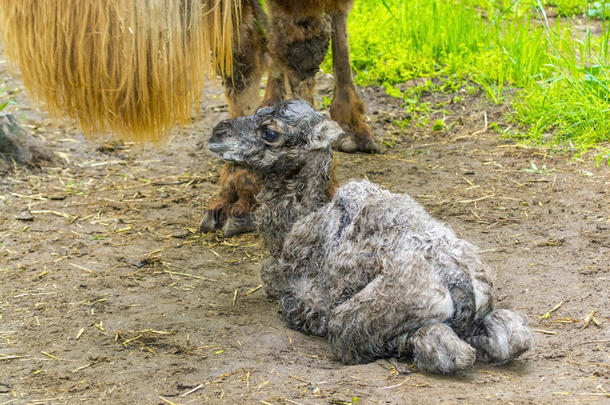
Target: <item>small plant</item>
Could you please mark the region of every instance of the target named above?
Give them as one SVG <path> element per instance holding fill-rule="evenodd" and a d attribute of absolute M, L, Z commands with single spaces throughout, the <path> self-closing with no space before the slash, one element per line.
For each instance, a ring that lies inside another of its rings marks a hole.
<path fill-rule="evenodd" d="M 435 131 L 439 131 L 447 129 L 447 126 L 443 119 L 438 119 L 434 121 L 433 126 L 433 130 Z"/>
<path fill-rule="evenodd" d="M 0 77 L 0 100 L 7 100 L 3 102 L 0 102 L 0 111 L 1 111 L 10 103 L 10 99 L 9 97 L 10 93 L 7 88 L 5 82 Z"/>
<path fill-rule="evenodd" d="M 5 81 L 0 78 L 0 107 L 0 111 L 4 110 L 9 104 L 14 103 L 12 96 L 19 89 L 14 89 L 12 90 L 8 88 Z"/>
<path fill-rule="evenodd" d="M 598 168 L 604 165 L 610 167 L 610 149 L 605 149 L 606 154 L 602 153 L 598 154 L 595 159 L 595 164 Z"/>
<path fill-rule="evenodd" d="M 587 16 L 597 19 L 608 19 L 610 16 L 610 2 L 594 2 L 591 7 L 587 9 Z"/>
<path fill-rule="evenodd" d="M 331 104 L 332 102 L 332 98 L 327 96 L 323 95 L 322 108 L 324 109 L 328 108 Z"/>
<path fill-rule="evenodd" d="M 398 142 L 398 138 L 394 135 L 387 139 L 383 140 L 382 144 L 391 149 L 395 148 Z"/>
<path fill-rule="evenodd" d="M 385 87 L 384 85 L 387 94 L 393 97 L 398 98 L 402 98 L 403 94 L 402 94 L 401 90 L 393 86 L 387 85 Z"/>
<path fill-rule="evenodd" d="M 543 174 L 548 175 L 556 170 L 554 169 L 547 169 L 546 165 L 541 166 L 543 167 L 538 168 L 534 161 L 530 161 L 530 168 L 527 168 L 523 170 L 528 173 Z"/>
<path fill-rule="evenodd" d="M 583 69 L 585 75 L 583 79 L 583 84 L 586 89 L 602 100 L 606 101 L 610 101 L 610 78 L 608 75 L 604 75 L 604 66 L 596 65 L 589 68 Z"/>
<path fill-rule="evenodd" d="M 84 191 L 79 187 L 82 186 L 82 183 L 78 184 L 74 183 L 73 181 L 69 180 L 65 185 L 66 189 L 66 193 L 70 194 L 79 195 L 84 195 Z"/>
<path fill-rule="evenodd" d="M 503 83 L 496 83 L 495 82 L 484 79 L 477 83 L 484 89 L 486 97 L 490 100 L 495 104 L 498 105 L 502 103 L 504 99 L 503 95 L 504 87 Z"/>
<path fill-rule="evenodd" d="M 394 120 L 393 122 L 394 126 L 395 126 L 401 130 L 402 132 L 406 132 L 412 121 L 411 118 L 404 118 L 400 120 Z"/>

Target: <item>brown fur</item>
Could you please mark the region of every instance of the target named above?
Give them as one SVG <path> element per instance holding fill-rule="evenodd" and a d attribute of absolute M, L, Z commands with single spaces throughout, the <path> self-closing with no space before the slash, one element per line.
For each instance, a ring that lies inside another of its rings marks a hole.
<path fill-rule="evenodd" d="M 329 180 L 327 186 L 325 190 L 325 194 L 330 200 L 334 196 L 336 191 L 339 186 L 339 183 L 336 175 L 338 162 L 335 156 L 333 156 L 332 165 L 330 170 L 328 174 L 329 176 Z"/>
<path fill-rule="evenodd" d="M 281 99 L 299 97 L 312 104 L 315 86 L 315 76 L 328 50 L 330 38 L 330 21 L 328 17 L 323 15 L 294 18 L 290 18 L 279 15 L 273 15 L 273 22 L 268 35 L 268 45 L 269 51 L 279 71 L 285 72 L 287 81 L 279 83 L 285 87 L 279 92 Z M 265 100 L 264 104 L 274 104 L 282 100 Z"/>
<path fill-rule="evenodd" d="M 271 0 L 270 3 L 287 16 L 299 17 L 320 15 L 322 13 L 335 13 L 337 12 L 348 13 L 352 6 L 353 0 Z"/>
<path fill-rule="evenodd" d="M 193 106 L 199 104 L 206 72 L 213 73 L 214 69 L 229 74 L 233 65 L 232 56 L 234 29 L 238 24 L 240 1 L 230 0 L 161 0 L 152 2 L 148 0 L 54 0 L 50 1 L 30 0 L 0 0 L 0 31 L 7 57 L 19 67 L 26 88 L 34 100 L 41 102 L 50 112 L 59 117 L 67 115 L 77 120 L 85 132 L 90 135 L 111 131 L 123 138 L 138 140 L 158 140 L 166 137 L 177 122 L 186 123 L 191 119 Z"/>
<path fill-rule="evenodd" d="M 225 164 L 221 171 L 220 178 L 220 182 L 225 187 L 221 187 L 216 199 L 215 203 L 210 206 L 210 210 L 216 212 L 222 224 L 226 220 L 225 215 L 237 217 L 243 216 L 253 211 L 256 206 L 255 196 L 259 191 L 261 186 L 259 181 L 249 170 L 234 164 Z M 227 209 L 223 208 L 230 207 Z"/>
<path fill-rule="evenodd" d="M 272 23 L 269 33 L 268 46 L 275 66 L 263 104 L 267 105 L 274 104 L 284 99 L 299 97 L 313 104 L 313 98 L 315 83 L 315 74 L 326 53 L 329 41 L 329 35 L 332 31 L 333 68 L 335 75 L 335 84 L 333 101 L 330 108 L 331 116 L 350 136 L 345 138 L 337 145 L 338 149 L 347 152 L 379 152 L 379 147 L 373 137 L 372 130 L 366 122 L 364 105 L 357 92 L 353 83 L 349 52 L 349 44 L 347 28 L 347 16 L 354 0 L 310 0 L 306 1 L 290 0 L 270 0 Z M 278 79 L 279 70 L 287 77 L 284 81 Z"/>
<path fill-rule="evenodd" d="M 266 17 L 257 0 L 243 0 L 241 9 L 242 13 L 242 18 L 238 29 L 240 41 L 235 41 L 233 45 L 233 66 L 231 72 L 222 75 L 225 92 L 227 98 L 230 116 L 235 117 L 248 115 L 254 112 L 259 103 L 259 92 L 261 78 L 268 64 L 265 53 L 266 49 L 264 29 L 266 24 Z"/>

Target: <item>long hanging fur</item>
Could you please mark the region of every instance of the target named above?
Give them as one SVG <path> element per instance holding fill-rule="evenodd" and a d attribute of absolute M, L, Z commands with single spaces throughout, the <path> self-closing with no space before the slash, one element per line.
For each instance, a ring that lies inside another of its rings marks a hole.
<path fill-rule="evenodd" d="M 0 0 L 0 32 L 7 57 L 19 67 L 26 88 L 33 99 L 42 103 L 51 114 L 60 117 L 67 115 L 77 120 L 87 135 L 94 135 L 109 131 L 124 139 L 157 141 L 165 137 L 177 123 L 185 123 L 190 120 L 194 106 L 198 106 L 206 77 L 215 72 L 231 73 L 233 40 L 240 15 L 240 2 L 236 0 Z"/>

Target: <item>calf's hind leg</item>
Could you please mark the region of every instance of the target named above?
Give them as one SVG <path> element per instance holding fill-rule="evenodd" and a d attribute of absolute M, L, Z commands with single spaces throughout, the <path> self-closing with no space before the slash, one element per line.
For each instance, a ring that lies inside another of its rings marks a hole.
<path fill-rule="evenodd" d="M 525 318 L 521 315 L 515 312 L 504 309 L 500 309 L 491 312 L 482 318 L 476 321 L 473 335 L 466 339 L 477 351 L 477 357 L 481 360 L 493 363 L 501 364 L 513 360 L 529 349 L 531 345 L 531 331 L 527 325 Z"/>
<path fill-rule="evenodd" d="M 284 293 L 280 300 L 280 317 L 287 323 L 290 328 L 314 335 L 319 336 L 326 336 L 327 332 L 328 306 L 328 292 L 320 285 L 318 280 L 304 277 L 289 283 L 290 287 Z"/>
<path fill-rule="evenodd" d="M 329 341 L 334 354 L 345 363 L 361 363 L 384 357 L 414 357 L 419 368 L 426 371 L 441 373 L 449 373 L 472 366 L 476 357 L 475 349 L 459 338 L 449 326 L 443 323 L 452 317 L 454 310 L 453 301 L 449 292 L 441 288 L 428 288 L 433 281 L 423 277 L 413 280 L 402 280 L 389 270 L 388 274 L 378 277 L 359 292 L 330 312 L 328 326 Z M 426 274 L 426 271 L 415 271 L 419 274 Z"/>
<path fill-rule="evenodd" d="M 419 328 L 413 335 L 407 338 L 405 348 L 409 351 L 417 365 L 418 369 L 428 372 L 444 374 L 449 374 L 472 367 L 476 359 L 476 350 L 466 342 L 460 339 L 452 329 L 446 324 L 437 322 L 433 322 Z"/>

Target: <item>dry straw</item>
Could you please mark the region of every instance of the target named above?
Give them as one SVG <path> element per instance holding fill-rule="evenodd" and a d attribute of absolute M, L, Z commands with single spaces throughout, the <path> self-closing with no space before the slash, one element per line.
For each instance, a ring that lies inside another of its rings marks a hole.
<path fill-rule="evenodd" d="M 77 120 L 88 135 L 112 132 L 124 139 L 157 141 L 165 137 L 177 123 L 184 124 L 190 120 L 194 106 L 198 106 L 205 79 L 216 71 L 230 72 L 232 65 L 232 45 L 236 24 L 240 16 L 239 1 L 229 0 L 0 0 L 0 31 L 7 56 L 20 69 L 25 86 L 33 99 L 41 103 L 54 115 L 60 117 L 67 115 Z"/>

